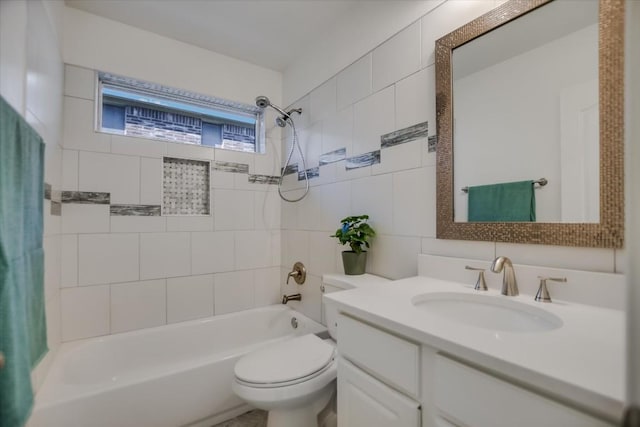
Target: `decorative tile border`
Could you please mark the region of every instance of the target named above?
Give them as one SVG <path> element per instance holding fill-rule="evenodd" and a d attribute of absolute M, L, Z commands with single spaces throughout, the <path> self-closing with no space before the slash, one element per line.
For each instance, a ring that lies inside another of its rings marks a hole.
<path fill-rule="evenodd" d="M 45 182 L 44 185 L 44 199 L 47 200 L 51 200 L 52 187 L 51 184 L 49 184 Z"/>
<path fill-rule="evenodd" d="M 124 204 L 116 204 L 110 206 L 110 216 L 161 216 L 161 205 L 146 205 Z"/>
<path fill-rule="evenodd" d="M 278 185 L 280 181 L 280 176 L 260 175 L 251 174 L 248 176 L 248 180 L 250 183 L 261 184 Z"/>
<path fill-rule="evenodd" d="M 351 170 L 368 166 L 380 163 L 380 150 L 376 150 L 371 152 L 349 158 L 346 159 L 346 164 L 345 166 L 346 170 Z"/>
<path fill-rule="evenodd" d="M 299 172 L 298 171 L 298 164 L 290 164 L 285 168 L 281 168 L 281 172 L 282 174 L 282 171 L 284 176 Z"/>
<path fill-rule="evenodd" d="M 421 138 L 426 137 L 428 133 L 428 122 L 426 121 L 421 123 L 386 134 L 381 136 L 381 148 L 388 148 L 400 144 L 412 141 Z"/>
<path fill-rule="evenodd" d="M 315 168 L 311 168 L 307 169 L 307 179 L 311 179 L 319 177 L 319 167 L 313 167 Z M 298 181 L 304 180 L 305 179 L 305 175 L 304 171 L 298 171 Z"/>
<path fill-rule="evenodd" d="M 433 135 L 428 137 L 428 153 L 436 152 L 437 148 L 437 135 Z"/>
<path fill-rule="evenodd" d="M 319 161 L 319 165 L 324 165 L 332 163 L 346 159 L 346 148 L 340 148 L 340 149 L 330 152 L 321 155 Z"/>
<path fill-rule="evenodd" d="M 242 173 L 249 173 L 249 165 L 247 164 L 238 163 L 221 161 L 213 161 L 211 166 L 213 170 L 225 172 Z"/>
<path fill-rule="evenodd" d="M 61 203 L 66 203 L 89 204 L 110 204 L 110 193 L 98 192 L 91 192 L 69 191 L 62 191 Z"/>

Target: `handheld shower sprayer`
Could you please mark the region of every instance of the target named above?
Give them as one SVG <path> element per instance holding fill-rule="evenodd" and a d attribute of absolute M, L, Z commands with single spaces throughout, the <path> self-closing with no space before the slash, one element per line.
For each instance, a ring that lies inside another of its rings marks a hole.
<path fill-rule="evenodd" d="M 265 109 L 269 106 L 281 114 L 275 120 L 277 126 L 284 128 L 289 123 L 292 129 L 293 139 L 284 167 L 282 168 L 278 186 L 278 193 L 282 200 L 289 202 L 296 202 L 302 200 L 309 193 L 309 182 L 306 164 L 298 139 L 294 121 L 290 114 L 295 113 L 302 114 L 302 109 L 300 108 L 292 109 L 288 112 L 270 102 L 269 98 L 265 96 L 259 96 L 255 98 L 256 105 L 260 108 Z M 301 159 L 304 177 L 306 186 L 305 191 L 301 196 L 297 198 L 289 199 L 283 195 L 281 188 L 282 188 L 282 182 L 291 160 L 296 145 Z"/>

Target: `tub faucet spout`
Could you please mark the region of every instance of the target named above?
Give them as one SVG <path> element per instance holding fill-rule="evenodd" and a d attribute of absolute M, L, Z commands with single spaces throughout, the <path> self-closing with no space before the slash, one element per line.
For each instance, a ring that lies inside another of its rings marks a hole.
<path fill-rule="evenodd" d="M 282 304 L 286 304 L 290 301 L 301 301 L 301 295 L 300 293 L 296 293 L 296 294 L 287 295 L 283 295 L 282 300 Z"/>
<path fill-rule="evenodd" d="M 495 259 L 491 265 L 490 270 L 495 273 L 499 273 L 504 270 L 503 280 L 501 292 L 503 295 L 512 296 L 517 296 L 519 293 L 514 269 L 512 263 L 510 259 L 504 256 L 500 256 Z"/>

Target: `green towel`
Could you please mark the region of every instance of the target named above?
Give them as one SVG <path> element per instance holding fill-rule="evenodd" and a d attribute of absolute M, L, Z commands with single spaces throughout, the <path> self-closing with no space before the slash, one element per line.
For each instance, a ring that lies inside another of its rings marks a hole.
<path fill-rule="evenodd" d="M 468 222 L 535 222 L 536 218 L 536 209 L 535 202 L 534 185 L 533 181 L 522 181 L 500 184 L 486 185 L 469 187 L 468 196 Z"/>
<path fill-rule="evenodd" d="M 33 391 L 31 385 L 31 370 L 47 352 L 44 289 L 44 258 L 42 246 L 43 226 L 43 195 L 44 145 L 39 135 L 0 96 L 0 350 L 5 356 L 5 366 L 0 371 L 0 426 L 5 427 L 19 427 L 26 423 L 33 405 Z"/>

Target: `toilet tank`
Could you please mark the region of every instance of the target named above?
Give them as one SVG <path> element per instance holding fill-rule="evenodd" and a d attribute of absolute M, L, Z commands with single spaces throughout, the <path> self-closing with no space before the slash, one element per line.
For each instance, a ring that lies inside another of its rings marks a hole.
<path fill-rule="evenodd" d="M 386 283 L 391 280 L 382 277 L 370 274 L 356 275 L 332 274 L 326 274 L 322 276 L 322 290 L 323 294 L 340 291 L 369 286 L 372 284 Z M 337 323 L 336 323 L 338 312 L 336 306 L 322 297 L 322 322 L 327 328 L 331 336 L 335 341 L 337 338 Z"/>

